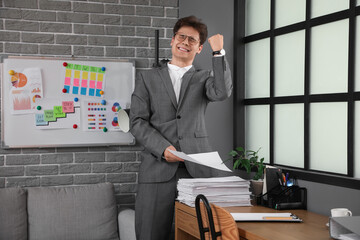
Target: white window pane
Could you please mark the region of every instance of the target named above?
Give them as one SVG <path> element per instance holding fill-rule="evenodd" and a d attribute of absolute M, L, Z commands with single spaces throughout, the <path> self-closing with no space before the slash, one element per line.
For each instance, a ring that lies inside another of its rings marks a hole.
<path fill-rule="evenodd" d="M 265 31 L 270 29 L 270 0 L 247 0 L 246 3 L 246 26 L 245 33 L 246 31 L 246 36 Z"/>
<path fill-rule="evenodd" d="M 275 3 L 275 9 L 276 14 L 275 19 L 275 28 L 277 28 L 296 23 L 304 21 L 306 16 L 306 0 L 276 0 Z"/>
<path fill-rule="evenodd" d="M 320 16 L 325 15 L 336 12 L 344 10 L 349 8 L 349 0 L 312 0 L 311 3 L 312 10 L 311 12 L 312 16 L 310 17 L 314 18 Z"/>
<path fill-rule="evenodd" d="M 360 5 L 360 0 L 357 0 L 357 5 Z"/>
<path fill-rule="evenodd" d="M 310 168 L 314 170 L 318 170 L 346 174 L 347 172 L 347 103 L 341 102 L 337 102 L 333 103 L 311 103 L 310 108 Z"/>
<path fill-rule="evenodd" d="M 275 96 L 300 95 L 304 95 L 304 75 L 305 41 L 305 31 L 303 30 L 292 33 L 281 35 L 275 38 Z"/>
<path fill-rule="evenodd" d="M 255 105 L 253 106 L 246 106 L 246 119 L 245 125 L 246 149 L 255 151 L 261 148 L 259 152 L 260 158 L 264 157 L 264 162 L 268 163 L 270 162 L 269 157 L 269 105 Z"/>
<path fill-rule="evenodd" d="M 330 93 L 339 92 L 347 92 L 348 60 L 348 19 L 322 25 L 312 28 L 311 39 L 311 45 L 310 90 L 312 94 Z"/>
<path fill-rule="evenodd" d="M 360 143 L 360 102 L 356 100 L 355 105 L 355 130 L 354 137 L 355 135 L 354 146 L 354 166 L 355 172 L 354 170 L 354 175 L 356 178 L 360 178 L 360 148 L 358 147 Z"/>
<path fill-rule="evenodd" d="M 355 58 L 355 91 L 360 91 L 360 53 L 360 16 L 356 17 L 356 39 L 357 39 L 356 44 L 355 51 L 356 49 Z"/>
<path fill-rule="evenodd" d="M 274 140 L 274 163 L 284 165 L 303 168 L 304 166 L 304 104 L 279 104 L 275 105 Z"/>
<path fill-rule="evenodd" d="M 245 74 L 246 89 L 245 93 L 247 98 L 269 97 L 270 91 L 270 39 L 265 39 L 257 41 L 246 44 L 246 67 Z"/>

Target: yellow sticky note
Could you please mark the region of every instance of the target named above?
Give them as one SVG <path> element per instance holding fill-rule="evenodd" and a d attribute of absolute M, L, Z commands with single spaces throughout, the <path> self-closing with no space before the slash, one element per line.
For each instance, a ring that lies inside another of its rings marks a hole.
<path fill-rule="evenodd" d="M 87 81 L 88 77 L 88 72 L 83 72 L 82 79 L 86 79 Z"/>
<path fill-rule="evenodd" d="M 96 80 L 96 73 L 91 72 L 90 75 L 90 80 Z"/>
<path fill-rule="evenodd" d="M 96 80 L 100 81 L 103 81 L 103 74 L 98 74 L 98 79 Z"/>
<path fill-rule="evenodd" d="M 65 77 L 71 77 L 71 69 L 66 69 Z"/>
<path fill-rule="evenodd" d="M 79 79 L 80 79 L 80 71 L 75 71 L 74 74 L 74 78 Z"/>

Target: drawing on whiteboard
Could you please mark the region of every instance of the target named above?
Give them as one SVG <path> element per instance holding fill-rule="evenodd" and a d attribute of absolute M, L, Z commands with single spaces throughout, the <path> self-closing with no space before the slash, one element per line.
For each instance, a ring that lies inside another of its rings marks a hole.
<path fill-rule="evenodd" d="M 11 114 L 30 114 L 34 112 L 32 111 L 35 107 L 35 103 L 36 99 L 39 99 L 43 97 L 42 82 L 41 72 L 40 68 L 26 68 L 21 71 L 15 71 L 13 70 L 9 71 L 11 84 L 10 89 L 10 93 L 9 95 L 11 107 Z"/>
<path fill-rule="evenodd" d="M 72 101 L 64 101 L 53 99 L 45 98 L 47 99 L 40 99 L 36 101 L 37 107 L 34 111 L 35 119 L 35 125 L 36 129 L 57 129 L 72 128 L 76 129 L 80 124 L 80 103 Z"/>
<path fill-rule="evenodd" d="M 62 91 L 63 93 L 70 94 L 87 96 L 96 97 L 103 97 L 105 85 L 105 67 L 99 67 L 68 63 L 64 62 L 63 64 L 65 73 L 64 81 Z"/>

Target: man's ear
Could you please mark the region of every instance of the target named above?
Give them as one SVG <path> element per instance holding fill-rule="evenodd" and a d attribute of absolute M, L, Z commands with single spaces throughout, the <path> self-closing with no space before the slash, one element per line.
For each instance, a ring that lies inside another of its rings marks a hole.
<path fill-rule="evenodd" d="M 172 37 L 171 44 L 170 45 L 172 46 L 175 39 L 176 38 Z"/>
<path fill-rule="evenodd" d="M 202 51 L 203 47 L 203 45 L 200 45 L 198 50 L 197 53 L 198 54 Z"/>

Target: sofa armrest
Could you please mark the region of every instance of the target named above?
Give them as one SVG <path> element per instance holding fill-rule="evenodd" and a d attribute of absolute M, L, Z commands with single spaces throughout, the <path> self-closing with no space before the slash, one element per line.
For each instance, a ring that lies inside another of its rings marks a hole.
<path fill-rule="evenodd" d="M 136 240 L 135 227 L 135 211 L 131 209 L 124 209 L 126 210 L 121 210 L 118 215 L 118 220 L 119 230 L 120 240 Z"/>

